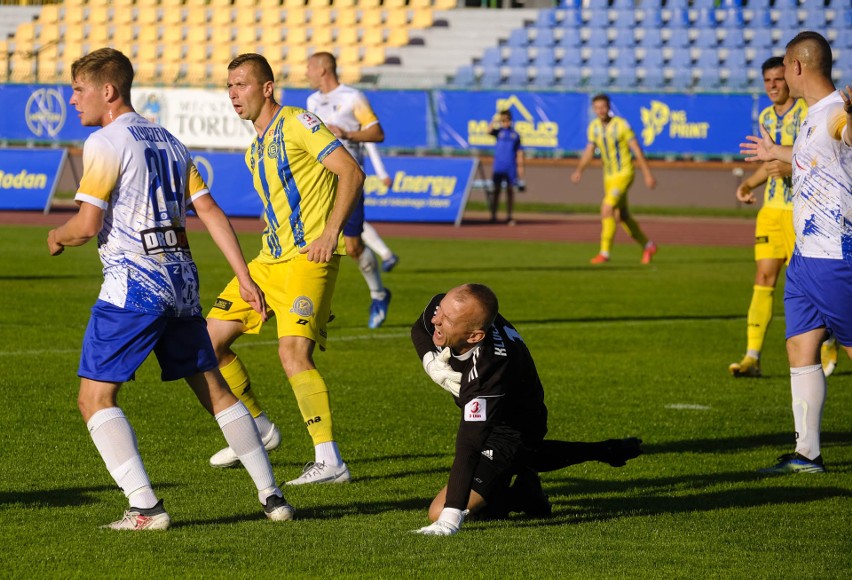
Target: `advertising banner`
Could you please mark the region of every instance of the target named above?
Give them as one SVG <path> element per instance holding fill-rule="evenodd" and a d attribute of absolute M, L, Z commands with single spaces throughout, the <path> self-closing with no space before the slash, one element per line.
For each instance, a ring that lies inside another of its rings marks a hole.
<path fill-rule="evenodd" d="M 24 85 L 0 85 L 0 104 L 4 113 L 0 117 L 0 139 L 18 142 L 32 142 L 46 144 L 66 143 L 85 140 L 96 128 L 81 126 L 74 107 L 70 105 L 71 91 L 70 86 Z"/>
<path fill-rule="evenodd" d="M 139 114 L 164 127 L 189 148 L 200 148 L 245 150 L 256 136 L 256 132 L 250 122 L 241 120 L 233 109 L 226 90 L 141 88 L 133 88 L 132 97 L 134 107 Z"/>
<path fill-rule="evenodd" d="M 385 139 L 379 146 L 385 148 L 425 148 L 430 146 L 428 135 L 428 130 L 431 124 L 429 113 L 428 93 L 424 91 L 404 90 L 394 90 L 370 91 L 363 91 L 379 119 L 385 134 Z M 308 96 L 314 91 L 310 89 L 293 89 L 289 88 L 283 91 L 282 103 L 292 106 L 305 107 Z"/>
<path fill-rule="evenodd" d="M 739 145 L 754 126 L 752 115 L 755 99 L 750 95 L 695 95 L 661 94 L 634 95 L 620 94 L 612 96 L 612 109 L 615 114 L 623 117 L 628 121 L 636 135 L 638 142 L 647 153 L 656 154 L 734 155 L 739 153 Z"/>
<path fill-rule="evenodd" d="M 62 149 L 16 149 L 0 149 L 0 210 L 38 210 L 46 212 L 55 191 L 59 176 L 66 158 L 66 151 Z"/>
<path fill-rule="evenodd" d="M 366 221 L 411 222 L 435 222 L 460 224 L 478 163 L 476 159 L 433 158 L 400 156 L 383 158 L 383 163 L 392 182 L 390 187 L 386 187 L 376 175 L 368 159 L 365 169 L 368 176 L 364 188 Z"/>
<path fill-rule="evenodd" d="M 439 146 L 460 149 L 478 148 L 493 148 L 496 139 L 490 134 L 492 120 L 501 110 L 509 110 L 512 114 L 514 126 L 525 149 L 551 151 L 577 151 L 585 147 L 586 141 L 585 131 L 588 123 L 589 97 L 583 94 L 485 91 L 477 92 L 447 91 L 434 91 L 435 96 Z"/>
<path fill-rule="evenodd" d="M 200 151 L 193 151 L 191 153 L 199 172 L 209 187 L 214 198 L 218 204 L 228 216 L 241 217 L 260 217 L 263 211 L 263 205 L 259 196 L 253 187 L 252 176 L 245 162 L 244 153 L 235 153 Z"/>

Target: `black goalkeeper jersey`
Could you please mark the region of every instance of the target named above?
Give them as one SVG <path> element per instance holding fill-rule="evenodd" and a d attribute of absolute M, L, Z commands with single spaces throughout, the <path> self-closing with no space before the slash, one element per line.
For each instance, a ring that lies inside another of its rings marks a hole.
<path fill-rule="evenodd" d="M 524 443 L 534 446 L 543 439 L 547 431 L 547 411 L 544 401 L 544 392 L 532 357 L 521 337 L 511 323 L 498 314 L 494 323 L 486 332 L 486 336 L 477 347 L 460 356 L 454 353 L 449 362 L 451 367 L 462 374 L 459 396 L 455 398 L 456 404 L 462 411 L 456 442 L 456 452 L 450 475 L 445 507 L 463 509 L 467 506 L 473 476 L 486 440 L 494 430 L 509 431 L 518 435 Z M 440 351 L 432 342 L 434 327 L 431 320 L 444 294 L 439 294 L 433 298 L 411 330 L 412 341 L 421 360 L 426 353 Z"/>

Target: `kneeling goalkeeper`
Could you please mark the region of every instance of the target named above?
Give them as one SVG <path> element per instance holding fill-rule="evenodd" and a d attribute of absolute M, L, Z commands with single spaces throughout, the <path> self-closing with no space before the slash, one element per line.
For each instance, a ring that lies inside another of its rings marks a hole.
<path fill-rule="evenodd" d="M 452 394 L 462 413 L 456 439 L 456 451 L 448 483 L 436 496 L 428 510 L 432 524 L 416 531 L 428 535 L 451 535 L 458 532 L 465 517 L 490 518 L 504 517 L 511 512 L 522 512 L 535 517 L 549 517 L 552 507 L 542 488 L 538 473 L 555 470 L 594 459 L 617 467 L 639 455 L 641 440 L 634 438 L 589 443 L 544 440 L 547 429 L 547 409 L 544 403 L 544 391 L 531 355 L 516 329 L 498 313 L 498 299 L 491 289 L 481 284 L 465 284 L 433 298 L 411 330 L 412 341 L 429 377 Z"/>

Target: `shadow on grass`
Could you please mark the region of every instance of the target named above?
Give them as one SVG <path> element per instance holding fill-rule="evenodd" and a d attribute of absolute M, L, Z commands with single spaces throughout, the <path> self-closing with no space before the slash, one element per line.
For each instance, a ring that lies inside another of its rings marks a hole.
<path fill-rule="evenodd" d="M 645 455 L 684 452 L 701 453 L 735 453 L 744 450 L 765 447 L 779 447 L 790 446 L 789 452 L 795 445 L 795 439 L 793 434 L 789 431 L 785 432 L 749 436 L 715 439 L 695 439 L 662 443 L 643 443 L 642 447 Z M 852 431 L 847 432 L 821 432 L 821 446 L 826 447 L 838 445 L 852 445 Z"/>
<path fill-rule="evenodd" d="M 114 486 L 94 486 L 90 487 L 79 487 L 26 491 L 12 491 L 0 492 L 0 508 L 4 508 L 18 504 L 28 507 L 36 508 L 41 507 L 72 507 L 101 502 L 103 498 L 95 497 L 95 494 L 120 491 Z M 157 489 L 173 487 L 173 484 L 157 483 Z"/>
<path fill-rule="evenodd" d="M 841 488 L 781 487 L 769 487 L 758 489 L 739 489 L 697 494 L 686 496 L 654 495 L 640 497 L 598 498 L 587 498 L 569 501 L 567 507 L 561 508 L 557 505 L 555 515 L 548 519 L 529 519 L 522 516 L 512 518 L 519 527 L 546 526 L 574 524 L 612 520 L 618 518 L 712 511 L 721 509 L 744 508 L 778 505 L 796 505 L 842 497 L 852 497 L 852 492 Z"/>

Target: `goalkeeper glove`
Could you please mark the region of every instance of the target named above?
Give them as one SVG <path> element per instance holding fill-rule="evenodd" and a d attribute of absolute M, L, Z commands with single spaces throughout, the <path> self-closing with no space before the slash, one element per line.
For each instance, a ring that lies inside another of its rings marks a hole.
<path fill-rule="evenodd" d="M 415 532 L 423 535 L 446 536 L 453 535 L 459 532 L 461 526 L 464 520 L 465 512 L 459 509 L 449 508 L 443 508 L 438 520 L 428 526 L 415 530 Z"/>
<path fill-rule="evenodd" d="M 449 364 L 449 359 L 451 355 L 451 348 L 445 347 L 439 355 L 431 351 L 426 353 L 423 358 L 423 365 L 426 372 L 434 382 L 458 398 L 459 395 L 462 373 L 454 371 Z"/>

